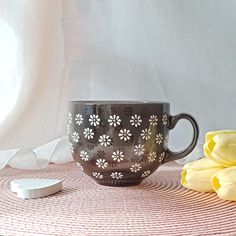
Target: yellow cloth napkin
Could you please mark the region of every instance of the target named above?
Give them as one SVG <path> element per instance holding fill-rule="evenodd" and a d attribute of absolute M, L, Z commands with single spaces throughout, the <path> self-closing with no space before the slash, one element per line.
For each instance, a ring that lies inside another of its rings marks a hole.
<path fill-rule="evenodd" d="M 206 133 L 206 138 L 204 146 L 203 145 L 205 157 L 199 160 L 190 163 L 186 163 L 181 174 L 181 183 L 184 187 L 195 190 L 201 192 L 210 192 L 215 191 L 221 199 L 227 200 L 236 201 L 236 131 L 230 130 L 224 130 L 220 131 L 214 131 Z"/>

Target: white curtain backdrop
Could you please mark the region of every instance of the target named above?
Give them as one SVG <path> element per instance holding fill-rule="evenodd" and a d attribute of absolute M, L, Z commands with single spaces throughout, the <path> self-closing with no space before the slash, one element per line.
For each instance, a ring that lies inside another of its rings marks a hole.
<path fill-rule="evenodd" d="M 71 160 L 66 139 L 66 103 L 72 99 L 101 99 L 165 100 L 171 102 L 171 113 L 187 112 L 192 114 L 198 121 L 200 128 L 199 147 L 191 157 L 201 156 L 201 145 L 204 141 L 205 131 L 221 129 L 235 129 L 236 108 L 236 2 L 232 0 L 223 1 L 219 0 L 192 1 L 182 0 L 99 0 L 0 0 L 0 149 L 0 163 L 3 168 L 7 163 L 18 168 L 43 168 L 50 162 L 62 163 Z M 170 135 L 170 147 L 179 150 L 189 143 L 192 135 L 190 125 L 182 121 Z"/>

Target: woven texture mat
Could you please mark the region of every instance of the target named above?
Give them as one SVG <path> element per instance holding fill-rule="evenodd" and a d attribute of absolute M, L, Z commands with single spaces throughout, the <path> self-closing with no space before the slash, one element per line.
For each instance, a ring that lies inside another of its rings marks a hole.
<path fill-rule="evenodd" d="M 215 193 L 211 193 L 203 194 L 182 188 L 179 182 L 180 176 L 180 167 L 173 163 L 163 165 L 140 185 L 131 187 L 107 187 L 96 184 L 93 180 L 81 173 L 74 163 L 70 163 L 63 165 L 50 165 L 47 169 L 39 171 L 29 171 L 6 168 L 0 172 L 0 235 L 31 235 L 35 236 L 40 235 L 139 235 L 211 235 L 213 234 L 236 235 L 236 203 L 219 200 Z M 35 177 L 58 178 L 63 180 L 63 191 L 52 196 L 38 199 L 24 200 L 17 198 L 9 189 L 9 184 L 12 179 L 17 178 L 25 178 L 27 177 Z"/>

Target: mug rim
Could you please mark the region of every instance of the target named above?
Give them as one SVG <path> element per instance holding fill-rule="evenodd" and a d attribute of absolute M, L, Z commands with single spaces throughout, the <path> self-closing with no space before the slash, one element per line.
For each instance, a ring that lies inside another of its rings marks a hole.
<path fill-rule="evenodd" d="M 76 104 L 93 105 L 145 105 L 143 104 L 150 105 L 158 105 L 156 104 L 163 105 L 168 105 L 171 103 L 164 101 L 157 101 L 139 100 L 72 100 L 67 103 L 72 104 Z"/>

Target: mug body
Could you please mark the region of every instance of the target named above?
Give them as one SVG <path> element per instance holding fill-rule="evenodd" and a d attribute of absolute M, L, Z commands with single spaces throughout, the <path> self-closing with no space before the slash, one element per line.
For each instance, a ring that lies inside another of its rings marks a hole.
<path fill-rule="evenodd" d="M 169 103 L 161 102 L 99 101 L 73 101 L 69 102 L 68 121 L 69 139 L 71 147 L 71 152 L 75 161 L 86 174 L 102 185 L 115 186 L 127 186 L 139 184 L 141 181 L 154 172 L 165 159 L 167 150 L 168 136 L 169 109 L 170 109 Z"/>

